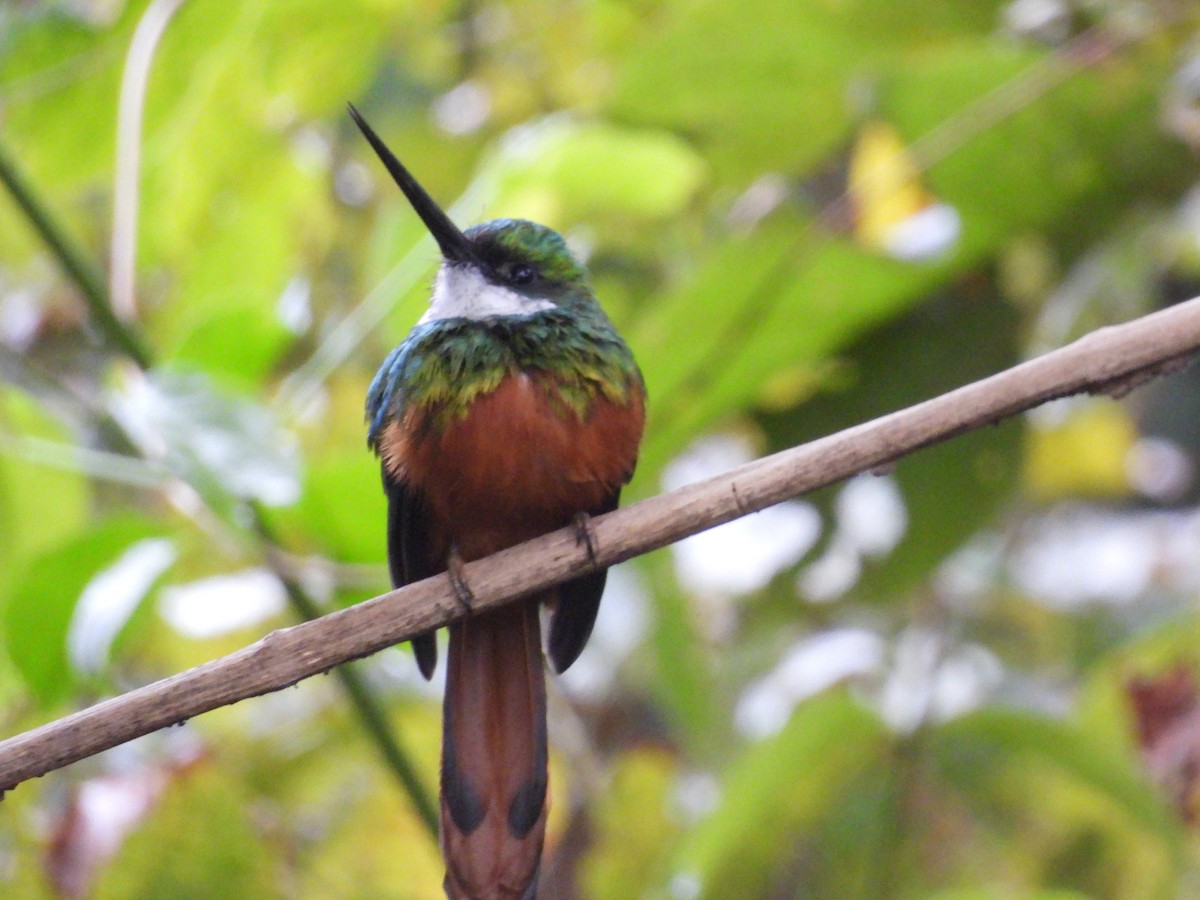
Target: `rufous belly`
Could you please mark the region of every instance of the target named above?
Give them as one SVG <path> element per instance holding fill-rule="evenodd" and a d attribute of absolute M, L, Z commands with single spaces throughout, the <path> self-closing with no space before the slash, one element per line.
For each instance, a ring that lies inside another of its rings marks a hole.
<path fill-rule="evenodd" d="M 389 424 L 380 438 L 381 455 L 390 472 L 420 491 L 429 505 L 431 523 L 440 533 L 435 543 L 451 543 L 465 560 L 477 558 L 566 525 L 577 512 L 595 510 L 631 476 L 644 423 L 644 403 L 639 391 L 631 391 L 628 406 L 596 394 L 584 419 L 551 397 L 544 378 L 515 372 L 505 377 L 494 391 L 477 397 L 463 414 L 438 431 L 431 410 L 411 408 L 402 421 Z"/>

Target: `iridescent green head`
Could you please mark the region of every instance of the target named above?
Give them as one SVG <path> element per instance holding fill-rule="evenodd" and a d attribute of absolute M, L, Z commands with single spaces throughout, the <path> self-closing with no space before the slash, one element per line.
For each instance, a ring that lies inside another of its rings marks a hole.
<path fill-rule="evenodd" d="M 350 114 L 439 245 L 443 257 L 429 309 L 422 321 L 457 318 L 477 319 L 530 316 L 540 312 L 558 309 L 585 315 L 603 315 L 592 294 L 584 267 L 573 255 L 561 235 L 547 227 L 526 220 L 498 219 L 477 225 L 464 232 L 457 227 L 351 106 Z"/>

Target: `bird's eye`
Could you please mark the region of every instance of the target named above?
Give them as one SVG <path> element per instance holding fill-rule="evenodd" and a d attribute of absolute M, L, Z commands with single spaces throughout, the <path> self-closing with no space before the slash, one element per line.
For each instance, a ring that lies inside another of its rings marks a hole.
<path fill-rule="evenodd" d="M 536 272 L 534 268 L 527 264 L 519 263 L 512 266 L 509 272 L 509 279 L 512 284 L 520 286 L 528 285 L 534 281 L 536 277 Z"/>

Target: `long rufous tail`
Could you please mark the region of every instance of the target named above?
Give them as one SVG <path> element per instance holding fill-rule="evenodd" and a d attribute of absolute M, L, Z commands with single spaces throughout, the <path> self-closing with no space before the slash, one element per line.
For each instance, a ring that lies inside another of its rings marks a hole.
<path fill-rule="evenodd" d="M 451 626 L 444 708 L 441 796 L 441 840 L 447 867 L 445 889 L 452 900 L 533 900 L 546 823 L 547 755 L 545 696 L 538 603 L 534 600 L 465 619 Z"/>

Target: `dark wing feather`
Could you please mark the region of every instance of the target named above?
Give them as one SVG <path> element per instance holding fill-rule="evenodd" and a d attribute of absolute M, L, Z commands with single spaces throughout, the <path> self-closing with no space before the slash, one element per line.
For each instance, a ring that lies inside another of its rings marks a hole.
<path fill-rule="evenodd" d="M 431 565 L 426 504 L 422 495 L 402 480 L 394 479 L 384 469 L 383 476 L 384 489 L 388 499 L 388 533 L 387 540 L 389 567 L 393 586 L 400 587 L 436 574 L 440 571 Z M 427 680 L 431 678 L 436 667 L 438 653 L 435 632 L 430 632 L 414 637 L 411 641 L 419 669 Z"/>
<path fill-rule="evenodd" d="M 550 619 L 550 628 L 547 644 L 548 654 L 557 673 L 565 672 L 582 652 L 592 632 L 607 578 L 607 568 L 561 584 L 558 589 L 559 599 Z M 602 505 L 589 511 L 589 515 L 601 515 L 617 508 L 620 495 L 620 487 L 613 491 Z"/>

